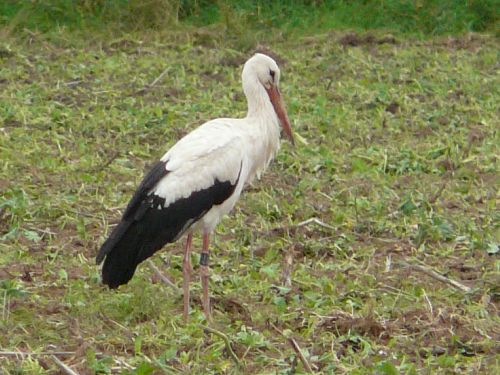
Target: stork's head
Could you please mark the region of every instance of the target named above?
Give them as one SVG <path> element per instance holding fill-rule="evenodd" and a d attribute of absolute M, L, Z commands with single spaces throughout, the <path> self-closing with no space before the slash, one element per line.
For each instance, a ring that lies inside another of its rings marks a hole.
<path fill-rule="evenodd" d="M 244 92 L 247 96 L 256 95 L 255 91 L 249 89 L 249 86 L 256 89 L 260 86 L 265 90 L 273 107 L 278 119 L 287 138 L 294 144 L 294 140 L 290 123 L 284 103 L 279 90 L 280 69 L 274 60 L 268 56 L 260 53 L 256 53 L 245 63 L 242 75 Z"/>

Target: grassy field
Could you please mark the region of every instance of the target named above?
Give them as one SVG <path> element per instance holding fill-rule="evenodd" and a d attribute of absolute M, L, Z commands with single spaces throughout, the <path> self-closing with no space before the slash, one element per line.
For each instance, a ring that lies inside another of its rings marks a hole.
<path fill-rule="evenodd" d="M 215 1 L 199 0 L 56 0 L 45 1 L 5 0 L 0 3 L 0 27 L 6 25 L 10 32 L 18 34 L 26 29 L 33 31 L 58 32 L 62 29 L 74 31 L 85 31 L 94 33 L 98 30 L 111 33 L 134 30 L 170 30 L 187 26 L 206 27 L 222 24 L 227 31 L 226 38 L 239 40 L 254 36 L 261 37 L 273 32 L 288 35 L 312 34 L 333 29 L 353 29 L 360 30 L 381 29 L 420 35 L 438 35 L 462 33 L 466 31 L 495 33 L 500 37 L 500 0 L 348 0 L 219 0 Z M 252 31 L 244 36 L 246 30 Z"/>
<path fill-rule="evenodd" d="M 240 85 L 241 66 L 252 52 L 219 42 L 210 28 L 187 34 L 154 32 L 94 40 L 75 40 L 63 32 L 49 37 L 32 30 L 0 42 L 0 305 L 0 372 L 8 374 L 49 374 L 61 372 L 54 359 L 43 352 L 68 352 L 57 357 L 80 374 L 106 373 L 275 374 L 305 373 L 307 363 L 315 373 L 366 374 L 494 373 L 500 371 L 500 283 L 498 185 L 500 90 L 498 38 L 478 34 L 424 39 L 381 33 L 332 32 L 294 39 L 277 39 L 258 48 L 276 55 L 283 74 L 281 87 L 298 140 L 296 149 L 284 142 L 281 152 L 262 180 L 247 190 L 232 215 L 218 227 L 213 248 L 211 286 L 214 322 L 207 331 L 200 305 L 200 284 L 195 282 L 190 323 L 182 323 L 182 294 L 162 283 L 146 262 L 128 285 L 112 292 L 101 286 L 94 256 L 149 165 L 185 134 L 209 118 L 245 115 L 245 102 Z M 172 244 L 152 259 L 165 275 L 181 286 L 182 244 Z M 4 352 L 39 353 L 17 358 Z M 292 343 L 298 344 L 305 359 L 301 361 Z"/>

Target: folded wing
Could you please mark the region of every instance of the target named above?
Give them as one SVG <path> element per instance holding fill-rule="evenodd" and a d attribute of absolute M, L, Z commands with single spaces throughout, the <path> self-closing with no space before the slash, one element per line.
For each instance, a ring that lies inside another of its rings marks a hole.
<path fill-rule="evenodd" d="M 103 282 L 113 288 L 126 283 L 131 279 L 138 264 L 152 255 L 167 243 L 175 241 L 214 206 L 219 205 L 231 197 L 241 176 L 242 160 L 242 144 L 236 132 L 228 131 L 225 123 L 209 122 L 182 139 L 154 165 L 142 181 L 129 203 L 120 222 L 114 229 L 101 248 L 96 259 L 98 264 L 105 260 L 102 272 Z"/>

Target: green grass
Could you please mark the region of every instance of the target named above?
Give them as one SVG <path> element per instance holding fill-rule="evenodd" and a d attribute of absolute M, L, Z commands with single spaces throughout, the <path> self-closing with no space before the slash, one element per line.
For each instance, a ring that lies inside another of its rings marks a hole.
<path fill-rule="evenodd" d="M 456 38 L 417 39 L 370 34 L 331 33 L 268 45 L 283 59 L 281 87 L 298 140 L 296 149 L 286 143 L 262 180 L 246 191 L 231 216 L 221 223 L 214 238 L 210 287 L 214 304 L 214 328 L 226 334 L 242 366 L 236 367 L 220 336 L 204 331 L 199 282 L 193 282 L 193 307 L 189 325 L 182 322 L 182 296 L 160 283 L 144 263 L 130 283 L 114 292 L 101 286 L 94 256 L 142 177 L 143 171 L 182 136 L 209 118 L 245 115 L 245 105 L 240 82 L 241 65 L 249 55 L 202 38 L 154 33 L 90 42 L 74 39 L 63 31 L 50 41 L 38 33 L 26 40 L 10 39 L 0 43 L 0 298 L 0 351 L 70 351 L 60 359 L 80 373 L 247 373 L 269 374 L 304 373 L 304 367 L 290 344 L 273 326 L 296 340 L 312 367 L 323 374 L 497 373 L 499 369 L 499 235 L 498 184 L 500 77 L 498 71 L 498 39 L 474 34 Z M 0 357 L 0 372 L 11 374 L 50 374 L 58 370 L 50 356 L 24 358 Z M 169 245 L 152 259 L 172 280 L 181 285 L 182 243 Z M 472 289 L 469 294 L 404 265 L 404 261 L 433 270 Z M 292 257 L 291 286 L 283 286 L 282 275 Z M 156 86 L 141 91 L 168 67 L 170 71 Z M 328 225 L 296 225 L 314 216 Z"/>
<path fill-rule="evenodd" d="M 361 30 L 382 29 L 389 30 L 393 32 L 426 35 L 438 35 L 471 31 L 482 32 L 499 32 L 500 4 L 499 0 L 414 0 L 386 0 L 366 1 L 362 0 L 346 1 L 339 0 L 327 1 L 297 1 L 293 0 L 267 1 L 238 1 L 222 0 L 218 1 L 168 0 L 110 0 L 106 1 L 86 0 L 68 0 L 34 1 L 6 0 L 0 6 L 0 25 L 8 26 L 13 32 L 21 32 L 26 28 L 33 31 L 45 31 L 56 30 L 62 27 L 74 30 L 87 30 L 122 31 L 157 29 L 173 29 L 182 26 L 194 25 L 198 26 L 221 25 L 228 29 L 228 37 L 234 36 L 233 31 L 264 34 L 275 32 L 286 36 L 344 28 Z"/>

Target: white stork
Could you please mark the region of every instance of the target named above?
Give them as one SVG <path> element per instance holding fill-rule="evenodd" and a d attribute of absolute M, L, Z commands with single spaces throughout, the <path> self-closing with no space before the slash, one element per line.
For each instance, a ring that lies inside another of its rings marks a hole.
<path fill-rule="evenodd" d="M 248 115 L 242 119 L 220 118 L 205 123 L 178 141 L 152 168 L 143 179 L 128 205 L 121 220 L 101 247 L 96 259 L 98 265 L 104 260 L 101 280 L 111 288 L 116 288 L 130 280 L 139 264 L 167 244 L 178 240 L 183 234 L 187 234 L 183 263 L 184 320 L 189 316 L 189 287 L 191 270 L 190 253 L 193 232 L 200 229 L 203 234 L 203 245 L 200 260 L 203 295 L 203 307 L 207 320 L 211 317 L 208 290 L 209 266 L 209 236 L 223 216 L 231 211 L 245 186 L 264 170 L 278 151 L 280 143 L 280 123 L 287 138 L 293 143 L 293 136 L 285 107 L 278 88 L 280 71 L 275 61 L 266 55 L 257 53 L 245 63 L 242 74 L 243 88 L 248 104 Z"/>

